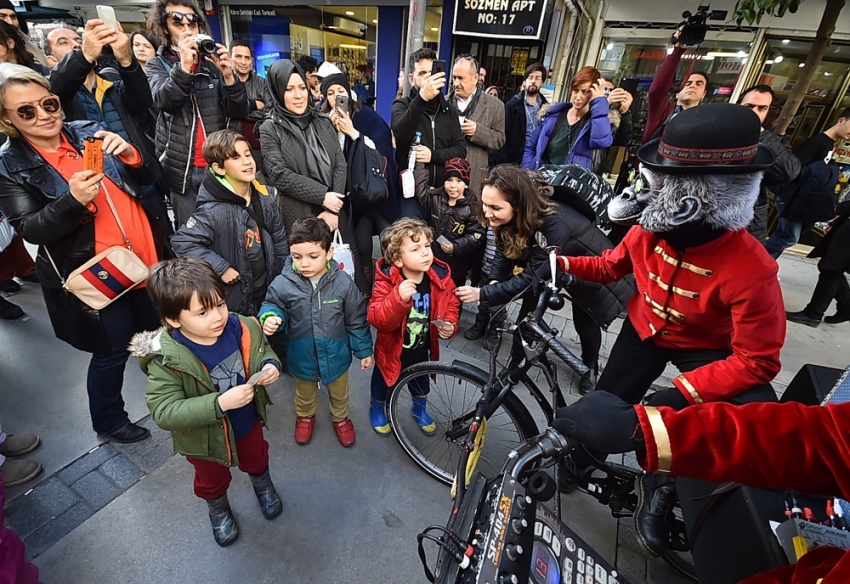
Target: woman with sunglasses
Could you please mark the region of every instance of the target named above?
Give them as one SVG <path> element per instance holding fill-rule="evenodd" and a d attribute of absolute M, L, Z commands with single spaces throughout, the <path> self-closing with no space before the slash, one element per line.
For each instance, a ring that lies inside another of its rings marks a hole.
<path fill-rule="evenodd" d="M 128 292 L 100 310 L 92 309 L 62 288 L 62 280 L 91 258 L 113 246 L 125 246 L 124 232 L 134 253 L 149 267 L 161 259 L 168 250 L 160 228 L 150 211 L 139 184 L 153 177 L 138 149 L 97 123 L 85 121 L 63 123 L 59 97 L 50 93 L 47 79 L 24 66 L 0 63 L 0 130 L 9 140 L 0 151 L 0 207 L 20 236 L 39 247 L 36 268 L 55 335 L 79 350 L 92 353 L 86 382 L 93 430 L 118 442 L 134 442 L 148 437 L 149 431 L 130 422 L 121 396 L 128 343 L 134 333 L 161 326 L 144 287 Z M 103 173 L 84 169 L 83 144 L 103 149 Z M 107 190 L 114 206 L 114 214 L 107 198 Z"/>
<path fill-rule="evenodd" d="M 208 23 L 195 0 L 158 0 L 148 15 L 147 28 L 162 43 L 156 57 L 147 62 L 145 70 L 150 83 L 155 105 L 159 110 L 156 132 L 156 152 L 163 165 L 178 226 L 185 224 L 194 211 L 196 198 L 202 181 L 208 172 L 208 166 L 203 157 L 203 145 L 206 135 L 225 128 L 227 119 L 246 119 L 253 109 L 253 102 L 248 99 L 245 87 L 233 70 L 229 52 L 225 47 L 212 41 L 198 42 L 197 35 L 211 35 Z M 204 47 L 210 43 L 215 44 L 215 51 L 205 52 Z"/>
<path fill-rule="evenodd" d="M 278 189 L 280 206 L 287 232 L 291 232 L 295 220 L 305 217 L 317 217 L 324 220 L 332 230 L 339 230 L 344 242 L 350 244 L 355 267 L 355 282 L 363 294 L 369 293 L 364 270 L 359 269 L 360 263 L 349 211 L 345 204 L 345 190 L 347 178 L 347 166 L 338 135 L 329 117 L 310 107 L 310 94 L 306 75 L 302 67 L 292 60 L 279 60 L 272 64 L 267 73 L 267 79 L 272 99 L 269 116 L 258 128 L 267 179 Z"/>
<path fill-rule="evenodd" d="M 542 115 L 542 119 L 525 146 L 522 167 L 527 170 L 537 170 L 541 165 L 548 164 L 560 165 L 569 164 L 577 164 L 587 169 L 594 170 L 592 161 L 593 151 L 610 147 L 613 142 L 613 137 L 609 117 L 609 104 L 605 94 L 604 81 L 596 67 L 583 67 L 571 81 L 571 101 L 552 105 Z"/>

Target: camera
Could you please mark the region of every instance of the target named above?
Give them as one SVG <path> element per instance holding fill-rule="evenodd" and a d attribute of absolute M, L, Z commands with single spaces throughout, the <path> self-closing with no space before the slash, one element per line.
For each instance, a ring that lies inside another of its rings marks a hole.
<path fill-rule="evenodd" d="M 215 54 L 217 51 L 217 47 L 214 39 L 207 35 L 199 34 L 192 37 L 191 38 L 196 42 L 199 52 L 205 54 Z"/>
<path fill-rule="evenodd" d="M 683 21 L 677 26 L 681 28 L 678 41 L 673 37 L 673 43 L 679 42 L 686 46 L 691 45 L 700 45 L 705 39 L 708 28 L 707 23 L 709 6 L 699 6 L 695 14 L 692 15 L 689 10 L 682 13 Z"/>

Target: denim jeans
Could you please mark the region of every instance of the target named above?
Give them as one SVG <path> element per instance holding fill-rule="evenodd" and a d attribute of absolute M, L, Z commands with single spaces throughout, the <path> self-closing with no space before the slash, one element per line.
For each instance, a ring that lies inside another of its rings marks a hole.
<path fill-rule="evenodd" d="M 129 357 L 128 345 L 134 334 L 147 330 L 155 330 L 161 326 L 160 320 L 151 303 L 146 288 L 131 291 L 99 311 L 109 346 L 109 350 L 93 354 L 88 368 L 87 385 L 90 412 L 93 428 L 98 434 L 111 435 L 130 423 L 129 417 L 124 408 L 122 393 L 125 365 Z"/>
<path fill-rule="evenodd" d="M 373 368 L 373 372 L 371 380 L 371 398 L 373 401 L 384 402 L 387 398 L 388 387 L 376 363 Z M 428 381 L 428 377 L 423 376 L 408 384 L 408 388 L 413 396 L 418 397 L 427 397 L 430 391 L 430 387 Z"/>
<path fill-rule="evenodd" d="M 400 198 L 400 216 L 424 220 L 427 221 L 428 217 L 428 213 L 415 197 L 409 198 Z"/>
<path fill-rule="evenodd" d="M 802 222 L 779 217 L 777 227 L 770 237 L 764 244 L 767 251 L 774 259 L 778 259 L 784 250 L 796 244 L 799 240 L 802 234 Z"/>

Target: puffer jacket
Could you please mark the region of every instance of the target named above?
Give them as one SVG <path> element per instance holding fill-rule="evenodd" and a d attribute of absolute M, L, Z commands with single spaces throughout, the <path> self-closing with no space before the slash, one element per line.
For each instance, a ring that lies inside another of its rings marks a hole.
<path fill-rule="evenodd" d="M 0 148 L 0 206 L 14 228 L 26 241 L 39 246 L 36 262 L 36 270 L 56 337 L 81 351 L 94 352 L 108 349 L 109 345 L 99 312 L 88 307 L 73 295 L 63 291 L 60 279 L 45 253 L 45 246 L 49 246 L 52 257 L 61 273 L 66 276 L 95 256 L 94 214 L 71 195 L 68 183 L 56 169 L 49 165 L 23 137 L 9 139 Z M 137 168 L 129 167 L 113 156 L 105 155 L 103 172 L 126 193 L 139 201 L 147 214 L 149 226 L 137 226 L 151 229 L 160 258 L 169 257 L 173 254 L 164 236 L 168 220 L 161 203 L 144 194 L 141 185 L 153 180 L 153 174 L 145 164 Z M 81 153 L 85 139 L 106 128 L 97 122 L 79 121 L 64 124 L 63 132 L 73 146 Z"/>
<path fill-rule="evenodd" d="M 560 255 L 579 256 L 599 256 L 603 251 L 614 247 L 605 235 L 586 217 L 564 202 L 556 202 L 556 214 L 546 216 L 538 232 L 545 238 L 545 246 L 560 246 Z M 493 268 L 490 273 L 491 279 L 497 279 L 498 283 L 484 286 L 481 290 L 481 300 L 486 300 L 496 305 L 505 303 L 524 290 L 531 283 L 534 273 L 549 260 L 544 248 L 538 244 L 536 236 L 529 241 L 530 251 L 526 257 L 516 260 L 507 259 L 498 247 Z M 570 296 L 604 329 L 620 315 L 626 313 L 627 302 L 635 292 L 634 278 L 630 277 L 603 285 L 582 282 L 569 290 Z"/>
<path fill-rule="evenodd" d="M 350 276 L 341 270 L 336 260 L 331 260 L 329 271 L 323 275 L 314 289 L 311 281 L 297 272 L 290 257 L 286 262 L 283 272 L 274 279 L 267 292 L 266 301 L 260 309 L 261 323 L 271 316 L 278 316 L 284 320 L 280 327 L 287 327 L 287 370 L 297 379 L 321 381 L 326 384 L 333 382 L 350 368 L 353 353 L 356 358 L 363 359 L 373 354 L 371 332 L 366 319 L 366 306 L 365 301 Z"/>
<path fill-rule="evenodd" d="M 154 421 L 161 428 L 172 433 L 174 453 L 233 466 L 239 465 L 234 433 L 227 412 L 222 412 L 216 402 L 220 395 L 202 362 L 185 346 L 174 340 L 166 329 L 135 334 L 129 347 L 132 355 L 139 358 L 140 367 L 148 377 L 145 399 Z M 242 328 L 242 356 L 246 374 L 250 376 L 262 370 L 263 366 L 271 360 L 280 370 L 281 364 L 265 338 L 256 319 L 237 315 Z M 254 402 L 263 425 L 267 425 L 267 406 L 272 404 L 264 386 L 256 384 Z"/>
<path fill-rule="evenodd" d="M 192 216 L 171 239 L 172 246 L 177 256 L 195 256 L 207 261 L 220 276 L 229 268 L 234 268 L 241 276 L 240 280 L 224 287 L 229 311 L 245 315 L 256 315 L 260 306 L 254 306 L 253 296 L 254 292 L 251 268 L 246 249 L 245 239 L 249 214 L 243 203 L 216 196 L 217 188 L 226 189 L 211 173 L 204 180 L 199 190 L 196 209 Z M 269 282 L 280 273 L 289 254 L 286 232 L 278 209 L 274 188 L 254 183 L 252 190 L 252 202 L 258 200 L 266 229 L 258 225 L 261 230 L 261 241 L 266 261 L 267 277 Z"/>
<path fill-rule="evenodd" d="M 607 98 L 603 97 L 597 97 L 591 101 L 589 113 L 590 118 L 581 129 L 573 144 L 567 157 L 566 161 L 550 161 L 556 164 L 576 164 L 592 170 L 592 156 L 593 150 L 609 148 L 613 142 L 613 136 L 608 115 L 609 109 Z M 546 110 L 540 123 L 535 130 L 525 147 L 522 166 L 526 170 L 537 170 L 543 163 L 543 157 L 550 140 L 554 134 L 561 114 L 572 108 L 572 103 L 566 102 L 554 104 Z"/>
<path fill-rule="evenodd" d="M 146 66 L 146 72 L 155 104 L 159 110 L 156 128 L 156 153 L 163 166 L 167 182 L 171 189 L 181 193 L 185 192 L 188 175 L 192 166 L 198 132 L 198 112 L 202 120 L 206 135 L 225 128 L 227 118 L 245 119 L 251 111 L 244 85 L 236 76 L 234 85 L 225 85 L 214 65 L 202 59 L 193 75 L 185 73 L 179 65 L 179 56 L 171 49 L 163 46 L 159 49 L 157 57 L 149 60 Z"/>
<path fill-rule="evenodd" d="M 368 308 L 368 322 L 377 329 L 377 337 L 375 345 L 375 362 L 381 373 L 387 386 L 392 386 L 397 381 L 401 371 L 401 357 L 403 340 L 409 314 L 413 304 L 412 299 L 407 302 L 402 300 L 398 291 L 400 285 L 405 279 L 400 269 L 381 258 L 376 262 L 376 280 L 374 290 Z M 460 302 L 454 293 L 456 287 L 450 276 L 448 265 L 435 258 L 428 273 L 431 285 L 430 310 L 430 321 L 440 320 L 452 323 L 454 327 L 453 336 L 457 333 L 458 327 Z M 430 360 L 439 361 L 439 336 L 435 325 L 431 324 L 429 329 L 430 347 Z"/>
<path fill-rule="evenodd" d="M 457 201 L 456 205 L 450 207 L 444 186 L 436 189 L 421 188 L 417 184 L 416 197 L 429 214 L 429 223 L 434 229 L 436 239 L 443 235 L 454 245 L 453 254 L 446 254 L 437 241 L 432 242 L 432 250 L 435 256 L 450 267 L 452 279 L 458 285 L 462 285 L 473 265 L 479 258 L 485 242 L 485 229 L 479 222 L 470 201 L 476 199 L 468 189 L 465 197 Z M 416 170 L 418 179 L 420 171 L 424 175 L 424 171 Z"/>

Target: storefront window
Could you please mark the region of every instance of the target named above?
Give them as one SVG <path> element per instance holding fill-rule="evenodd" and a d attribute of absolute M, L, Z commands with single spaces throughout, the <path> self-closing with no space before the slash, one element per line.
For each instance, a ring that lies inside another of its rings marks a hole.
<path fill-rule="evenodd" d="M 806 95 L 786 132 L 794 148 L 810 136 L 826 128 L 830 124 L 829 115 L 835 105 L 840 108 L 845 101 L 850 106 L 850 98 L 840 95 L 850 63 L 850 46 L 835 44 L 829 48 L 824 58 L 817 68 Z M 774 119 L 784 104 L 790 92 L 796 83 L 812 45 L 810 41 L 789 39 L 769 38 L 766 43 L 765 60 L 757 82 L 771 86 L 776 94 L 776 99 L 767 119 L 768 123 Z"/>
<path fill-rule="evenodd" d="M 604 40 L 598 67 L 604 78 L 618 84 L 622 78 L 634 78 L 638 80 L 637 95 L 632 109 L 635 122 L 635 135 L 639 136 L 642 132 L 646 117 L 646 96 L 656 73 L 672 49 L 668 47 L 669 38 L 657 38 L 643 39 L 612 35 Z M 711 91 L 705 102 L 728 102 L 750 53 L 749 41 L 720 41 L 707 39 L 700 47 L 688 48 L 676 70 L 674 88 L 693 72 L 703 72 L 710 78 Z"/>

